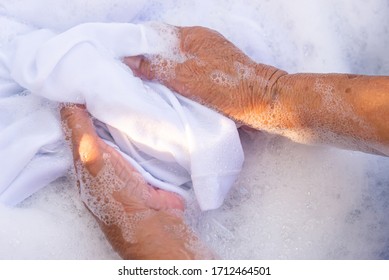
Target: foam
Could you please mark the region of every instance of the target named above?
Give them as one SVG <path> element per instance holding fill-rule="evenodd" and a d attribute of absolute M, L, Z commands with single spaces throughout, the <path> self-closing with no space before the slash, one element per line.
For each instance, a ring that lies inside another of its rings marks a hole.
<path fill-rule="evenodd" d="M 202 237 L 224 258 L 239 259 L 288 259 L 365 258 L 379 258 L 385 254 L 386 246 L 385 236 L 389 229 L 385 214 L 388 205 L 383 205 L 388 198 L 387 192 L 379 204 L 373 206 L 375 180 L 382 180 L 381 189 L 387 187 L 389 177 L 386 174 L 385 179 L 376 173 L 377 163 L 375 157 L 357 153 L 332 149 L 303 146 L 278 137 L 255 133 L 255 138 L 251 139 L 248 135 L 243 135 L 244 150 L 251 152 L 246 155 L 246 165 L 240 180 L 221 210 L 217 212 L 207 212 L 197 220 L 201 221 L 196 225 Z M 381 222 L 381 230 L 377 231 L 370 225 Z M 359 211 L 365 213 L 356 217 L 352 216 Z M 365 175 L 367 169 L 376 174 Z M 378 240 L 373 244 L 368 244 L 371 239 Z M 374 162 L 371 169 L 366 167 Z M 355 238 L 350 241 L 349 234 Z M 378 170 L 384 170 L 383 166 Z M 369 205 L 364 205 L 363 201 Z"/>
<path fill-rule="evenodd" d="M 219 70 L 216 70 L 211 72 L 210 77 L 211 81 L 216 84 L 219 85 L 227 87 L 232 88 L 238 85 L 239 82 L 237 78 L 227 74 Z"/>
<path fill-rule="evenodd" d="M 237 72 L 237 78 L 240 79 L 244 79 L 251 80 L 256 78 L 255 71 L 255 69 L 251 67 L 249 67 L 237 61 L 235 61 L 234 64 L 235 71 Z"/>
<path fill-rule="evenodd" d="M 242 134 L 246 160 L 243 172 L 222 209 L 201 214 L 195 204 L 188 204 L 186 218 L 203 239 L 220 257 L 230 259 L 389 259 L 389 191 L 389 162 L 387 158 L 323 147 L 303 146 L 275 136 L 257 132 Z M 352 72 L 388 75 L 389 65 L 387 50 L 389 43 L 387 16 L 389 11 L 385 1 L 375 0 L 323 1 L 313 4 L 308 1 L 186 1 L 64 0 L 36 0 L 33 7 L 28 1 L 4 0 L 2 11 L 34 27 L 47 27 L 62 30 L 86 21 L 130 21 L 159 20 L 178 25 L 205 25 L 216 29 L 256 60 L 283 68 L 288 71 Z M 114 259 L 118 258 L 106 241 L 96 223 L 80 201 L 77 189 L 71 179 L 62 178 L 30 198 L 17 208 L 0 207 L 0 259 Z M 308 142 L 312 140 L 309 131 L 297 136 Z M 12 25 L 7 32 L 12 36 Z"/>
<path fill-rule="evenodd" d="M 241 80 L 249 80 L 257 79 L 254 67 L 251 67 L 243 64 L 240 62 L 237 61 L 233 62 L 233 69 L 234 71 L 230 74 L 224 72 L 220 70 L 215 70 L 210 73 L 210 80 L 214 83 L 231 89 L 238 86 Z"/>
<path fill-rule="evenodd" d="M 130 181 L 124 183 L 115 170 L 109 154 L 104 153 L 103 158 L 105 163 L 103 167 L 96 176 L 91 175 L 83 166 L 81 162 L 77 162 L 75 167 L 77 171 L 79 184 L 80 194 L 81 199 L 92 213 L 96 216 L 98 220 L 108 226 L 117 225 L 122 231 L 123 238 L 130 243 L 136 243 L 135 231 L 141 221 L 151 216 L 155 212 L 151 210 L 139 211 L 133 214 L 128 213 L 122 203 L 114 197 L 125 191 L 128 192 L 137 199 L 145 201 L 148 199 L 149 195 L 146 188 L 147 184 L 138 172 L 133 171 Z"/>
<path fill-rule="evenodd" d="M 189 58 L 180 51 L 179 36 L 178 29 L 174 26 L 153 22 L 148 24 L 152 29 L 156 31 L 159 37 L 164 39 L 162 41 L 164 45 L 158 55 L 146 55 L 150 62 L 151 70 L 155 75 L 155 79 L 161 81 L 172 80 L 176 78 L 175 73 L 175 69 L 177 64 L 185 62 Z"/>
<path fill-rule="evenodd" d="M 79 198 L 77 189 L 65 178 L 61 178 L 40 192 L 38 196 L 32 197 L 24 201 L 24 203 L 17 208 L 10 208 L 0 205 L 0 212 L 2 227 L 0 231 L 1 241 L 1 254 L 0 259 L 118 259 L 119 257 L 111 248 L 102 233 L 94 218 L 92 217 Z"/>

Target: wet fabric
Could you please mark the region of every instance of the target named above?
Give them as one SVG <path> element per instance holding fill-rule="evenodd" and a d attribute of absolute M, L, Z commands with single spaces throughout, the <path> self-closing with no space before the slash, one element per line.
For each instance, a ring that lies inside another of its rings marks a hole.
<path fill-rule="evenodd" d="M 219 207 L 240 171 L 243 163 L 243 153 L 235 123 L 212 110 L 176 94 L 158 83 L 143 81 L 132 74 L 131 70 L 121 62 L 121 57 L 142 54 L 157 54 L 165 51 L 170 43 L 153 25 L 139 25 L 123 23 L 87 23 L 75 27 L 61 34 L 48 30 L 35 30 L 19 36 L 0 50 L 0 169 L 2 173 L 0 180 L 0 201 L 11 205 L 15 205 L 48 183 L 65 174 L 71 163 L 71 155 L 64 142 L 58 111 L 58 103 L 63 102 L 86 104 L 88 110 L 95 119 L 96 128 L 100 137 L 119 150 L 142 174 L 148 182 L 157 187 L 176 192 L 187 198 L 192 187 L 201 209 L 206 210 Z"/>

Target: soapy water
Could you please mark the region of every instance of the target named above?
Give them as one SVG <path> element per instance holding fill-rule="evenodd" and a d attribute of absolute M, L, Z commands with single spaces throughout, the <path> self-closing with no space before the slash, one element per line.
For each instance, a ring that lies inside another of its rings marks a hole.
<path fill-rule="evenodd" d="M 383 157 L 325 147 L 309 146 L 294 143 L 282 137 L 259 132 L 240 131 L 246 158 L 243 171 L 222 207 L 208 212 L 200 212 L 195 202 L 189 202 L 185 217 L 204 242 L 222 258 L 231 259 L 389 259 L 389 160 Z M 34 27 L 48 27 L 61 31 L 82 22 L 93 21 L 124 21 L 139 22 L 154 20 L 180 25 L 203 25 L 216 29 L 255 60 L 280 67 L 290 72 L 296 71 L 345 72 L 389 75 L 389 59 L 384 50 L 389 41 L 389 24 L 384 20 L 389 10 L 388 2 L 378 0 L 367 3 L 360 1 L 321 1 L 314 5 L 306 1 L 227 1 L 127 1 L 123 0 L 97 1 L 58 1 L 36 0 L 33 5 L 24 1 L 2 0 L 1 13 Z M 74 181 L 68 178 L 61 178 L 25 201 L 17 208 L 0 207 L 0 259 L 118 259 L 117 255 L 106 241 L 97 224 L 82 203 Z M 0 30 L 0 38 L 10 38 Z M 7 31 L 12 36 L 12 24 Z"/>
<path fill-rule="evenodd" d="M 388 209 L 388 190 L 389 177 L 385 171 L 389 167 L 387 159 L 378 159 L 373 156 L 335 149 L 303 146 L 282 138 L 259 133 L 252 136 L 243 134 L 242 138 L 246 154 L 245 168 L 235 187 L 221 209 L 212 213 L 203 213 L 198 226 L 204 239 L 225 258 L 249 259 L 256 258 L 281 259 L 334 259 L 384 258 L 387 253 L 389 223 L 385 216 Z"/>

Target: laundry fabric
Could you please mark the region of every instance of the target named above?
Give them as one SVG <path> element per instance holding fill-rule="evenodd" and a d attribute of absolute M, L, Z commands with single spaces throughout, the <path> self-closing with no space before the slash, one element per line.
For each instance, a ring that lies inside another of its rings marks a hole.
<path fill-rule="evenodd" d="M 0 202 L 10 205 L 15 205 L 59 177 L 65 175 L 71 164 L 71 156 L 64 140 L 57 105 L 62 102 L 86 104 L 88 110 L 95 119 L 96 128 L 100 137 L 119 150 L 124 157 L 154 186 L 179 193 L 185 197 L 189 197 L 191 188 L 202 210 L 207 210 L 219 207 L 240 172 L 244 157 L 237 129 L 234 122 L 216 112 L 173 92 L 159 83 L 144 81 L 134 76 L 130 69 L 120 61 L 124 56 L 166 54 L 175 43 L 169 28 L 161 24 L 101 23 L 85 23 L 59 34 L 47 29 L 28 31 L 0 48 Z"/>

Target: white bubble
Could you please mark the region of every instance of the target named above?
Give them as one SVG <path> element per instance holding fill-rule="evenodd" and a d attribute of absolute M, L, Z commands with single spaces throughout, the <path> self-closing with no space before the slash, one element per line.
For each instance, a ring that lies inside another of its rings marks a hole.
<path fill-rule="evenodd" d="M 229 197 L 221 209 L 201 214 L 195 202 L 189 203 L 186 218 L 190 224 L 221 258 L 238 259 L 364 259 L 389 258 L 389 228 L 388 159 L 329 148 L 304 146 L 262 133 L 253 133 L 252 137 L 242 136 L 246 158 L 244 170 Z M 28 25 L 25 30 L 42 27 L 63 30 L 82 22 L 121 22 L 155 20 L 178 25 L 201 25 L 215 28 L 256 61 L 280 67 L 290 72 L 314 71 L 329 72 L 355 72 L 387 75 L 389 68 L 387 49 L 389 43 L 387 14 L 388 10 L 383 1 L 321 1 L 306 5 L 308 1 L 171 1 L 85 0 L 18 0 L 3 0 L 1 12 Z M 51 184 L 18 207 L 11 209 L 0 205 L 0 259 L 114 259 L 118 258 L 104 237 L 94 219 L 82 204 L 75 184 L 64 179 Z M 7 41 L 21 29 L 14 24 L 7 24 L 1 19 L 0 41 Z M 284 135 L 300 141 L 310 142 L 317 141 L 311 131 L 282 131 Z M 1 119 L 18 117 L 28 108 L 20 103 L 20 108 L 1 113 Z M 160 36 L 166 36 L 166 43 L 177 44 L 175 34 L 163 28 Z M 165 67 L 159 76 L 174 77 L 173 64 Z M 343 110 L 340 101 L 327 95 L 329 104 L 334 108 Z M 174 57 L 165 56 L 176 63 L 186 59 L 176 49 Z M 251 76 L 250 69 L 239 70 L 240 65 L 236 65 L 238 74 Z M 157 57 L 154 64 L 159 65 L 164 60 Z M 325 88 L 325 92 L 331 93 L 331 88 Z M 37 101 L 35 108 L 43 106 Z"/>

